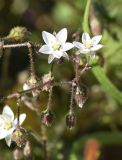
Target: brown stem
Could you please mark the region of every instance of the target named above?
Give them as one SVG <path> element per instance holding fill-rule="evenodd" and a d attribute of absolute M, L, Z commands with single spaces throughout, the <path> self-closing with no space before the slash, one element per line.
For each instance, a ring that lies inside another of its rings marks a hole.
<path fill-rule="evenodd" d="M 27 45 L 28 49 L 29 52 L 28 52 L 30 64 L 30 69 L 31 77 L 35 78 L 35 73 L 34 64 L 33 57 L 32 46 L 28 41 Z"/>
<path fill-rule="evenodd" d="M 73 109 L 73 105 L 74 95 L 76 83 L 73 81 L 72 80 L 71 93 L 71 94 L 70 104 L 69 109 L 71 113 Z"/>
<path fill-rule="evenodd" d="M 28 47 L 28 43 L 31 44 L 29 42 L 25 42 L 23 43 L 11 44 L 7 44 L 0 46 L 0 48 L 6 49 L 9 48 L 17 48 L 24 47 Z M 37 47 L 41 47 L 41 44 L 33 44 L 31 41 L 32 46 Z"/>
<path fill-rule="evenodd" d="M 39 82 L 36 86 L 31 88 L 32 89 L 25 90 L 18 92 L 13 93 L 6 96 L 0 98 L 0 102 L 2 102 L 9 99 L 16 98 L 18 99 L 19 97 L 31 92 L 34 90 L 42 88 L 44 88 L 42 87 L 46 85 L 51 83 L 53 82 L 49 81 L 45 83 L 43 83 Z M 72 84 L 72 81 L 67 81 L 65 82 L 55 82 L 54 81 L 53 86 L 56 86 L 67 85 L 65 84 L 70 85 Z"/>
<path fill-rule="evenodd" d="M 47 111 L 51 110 L 51 106 L 52 96 L 53 86 L 51 86 L 49 91 L 49 95 L 47 107 Z"/>
<path fill-rule="evenodd" d="M 21 127 L 20 126 L 20 118 L 19 120 L 20 114 L 20 96 L 19 99 L 17 101 L 17 108 L 18 106 L 17 111 L 17 128 Z"/>
<path fill-rule="evenodd" d="M 42 123 L 41 126 L 41 134 L 43 147 L 44 153 L 44 160 L 50 160 L 48 159 L 48 155 L 47 142 L 47 138 L 46 129 L 44 125 Z"/>

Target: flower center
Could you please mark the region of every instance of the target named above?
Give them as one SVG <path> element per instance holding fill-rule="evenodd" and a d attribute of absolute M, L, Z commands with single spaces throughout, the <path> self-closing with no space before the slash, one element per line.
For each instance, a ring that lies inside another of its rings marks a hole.
<path fill-rule="evenodd" d="M 4 129 L 9 130 L 11 127 L 12 129 L 12 125 L 11 122 L 6 121 L 5 124 Z"/>
<path fill-rule="evenodd" d="M 60 45 L 58 42 L 56 42 L 52 44 L 52 48 L 54 52 L 55 51 L 59 50 L 61 46 Z"/>
<path fill-rule="evenodd" d="M 85 47 L 89 49 L 92 47 L 92 41 L 90 40 L 85 43 Z"/>

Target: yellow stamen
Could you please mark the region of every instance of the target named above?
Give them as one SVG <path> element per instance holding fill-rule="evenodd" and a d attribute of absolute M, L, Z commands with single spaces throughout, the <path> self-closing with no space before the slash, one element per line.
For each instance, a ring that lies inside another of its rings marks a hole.
<path fill-rule="evenodd" d="M 11 123 L 7 121 L 5 124 L 4 129 L 9 130 L 11 127 L 12 129 L 12 124 Z"/>
<path fill-rule="evenodd" d="M 52 47 L 54 51 L 61 49 L 60 48 L 60 44 L 57 42 L 56 42 L 52 44 Z"/>
<path fill-rule="evenodd" d="M 92 47 L 92 41 L 90 40 L 85 43 L 85 47 L 89 49 Z"/>

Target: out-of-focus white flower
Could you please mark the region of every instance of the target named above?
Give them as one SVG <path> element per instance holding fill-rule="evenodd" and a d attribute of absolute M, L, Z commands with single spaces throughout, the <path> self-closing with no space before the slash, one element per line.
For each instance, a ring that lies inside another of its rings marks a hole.
<path fill-rule="evenodd" d="M 18 118 L 14 119 L 14 114 L 10 107 L 7 105 L 3 108 L 3 111 L 1 115 L 0 116 L 0 139 L 4 139 L 5 138 L 7 145 L 10 147 L 12 139 L 12 134 L 16 128 L 17 126 L 17 119 Z M 26 113 L 25 115 L 24 113 L 20 115 L 19 118 L 19 125 L 21 125 L 24 121 L 26 117 Z"/>
<path fill-rule="evenodd" d="M 23 84 L 23 88 L 24 92 L 26 90 L 28 90 L 36 86 L 37 80 L 36 81 L 35 77 L 31 77 L 28 81 Z M 38 94 L 38 90 L 33 90 L 32 93 L 33 97 L 36 97 Z"/>
<path fill-rule="evenodd" d="M 75 47 L 79 49 L 80 53 L 81 53 L 85 54 L 90 52 L 94 52 L 102 48 L 103 46 L 104 45 L 98 44 L 100 41 L 102 37 L 102 35 L 98 35 L 93 37 L 94 38 L 90 38 L 89 34 L 87 33 L 83 33 L 82 36 L 82 43 L 75 41 L 73 43 Z"/>
<path fill-rule="evenodd" d="M 49 54 L 48 63 L 50 63 L 55 59 L 53 58 L 61 59 L 59 58 L 64 57 L 68 59 L 69 58 L 67 53 L 65 52 L 67 51 L 74 47 L 74 45 L 72 43 L 66 42 L 67 38 L 67 30 L 68 29 L 64 28 L 61 30 L 56 34 L 57 33 L 52 34 L 48 32 L 44 31 L 42 32 L 42 36 L 44 41 L 46 44 L 42 46 L 39 50 L 39 52 L 45 54 Z"/>
<path fill-rule="evenodd" d="M 51 75 L 51 72 L 50 72 L 46 74 L 42 77 L 42 81 L 44 85 L 42 88 L 42 91 L 49 91 L 50 87 L 51 82 L 50 84 L 50 82 L 55 78 Z M 48 82 L 49 82 L 49 83 L 48 84 Z M 46 85 L 46 83 L 47 83 L 47 84 Z"/>

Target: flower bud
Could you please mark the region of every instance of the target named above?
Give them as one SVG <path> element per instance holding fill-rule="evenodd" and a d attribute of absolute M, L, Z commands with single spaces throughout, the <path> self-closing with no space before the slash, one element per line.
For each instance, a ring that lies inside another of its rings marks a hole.
<path fill-rule="evenodd" d="M 74 113 L 70 112 L 66 115 L 66 124 L 69 129 L 72 129 L 75 125 L 75 117 Z"/>
<path fill-rule="evenodd" d="M 22 158 L 22 154 L 20 150 L 19 149 L 15 149 L 13 152 L 13 156 L 14 160 L 20 160 Z"/>
<path fill-rule="evenodd" d="M 57 64 L 61 64 L 65 61 L 64 57 L 60 57 L 62 58 L 56 60 Z"/>
<path fill-rule="evenodd" d="M 16 143 L 18 147 L 24 147 L 26 143 L 27 139 L 27 134 L 26 134 L 24 129 L 20 128 L 19 128 L 17 129 L 16 129 L 12 135 L 12 140 Z"/>
<path fill-rule="evenodd" d="M 51 76 L 51 72 L 49 72 L 49 73 L 44 75 L 42 78 L 42 80 L 43 84 L 47 83 L 47 84 L 43 86 L 42 90 L 45 91 L 49 91 L 50 87 L 50 83 L 47 82 L 50 82 L 55 78 Z"/>
<path fill-rule="evenodd" d="M 30 33 L 30 31 L 29 33 L 25 27 L 23 27 L 18 26 L 13 28 L 10 30 L 9 36 L 8 34 L 7 38 L 12 40 L 13 41 L 21 41 L 25 39 Z"/>
<path fill-rule="evenodd" d="M 82 90 L 82 92 L 78 86 L 76 89 L 75 98 L 75 100 L 77 104 L 80 108 L 82 108 L 88 97 L 87 96 L 87 90 L 85 89 Z"/>
<path fill-rule="evenodd" d="M 23 154 L 26 156 L 29 156 L 31 154 L 31 150 L 30 143 L 31 142 L 27 141 L 25 146 L 23 150 Z"/>
<path fill-rule="evenodd" d="M 41 119 L 43 124 L 47 126 L 51 126 L 54 120 L 54 114 L 49 110 L 50 111 L 46 111 L 42 112 Z"/>

